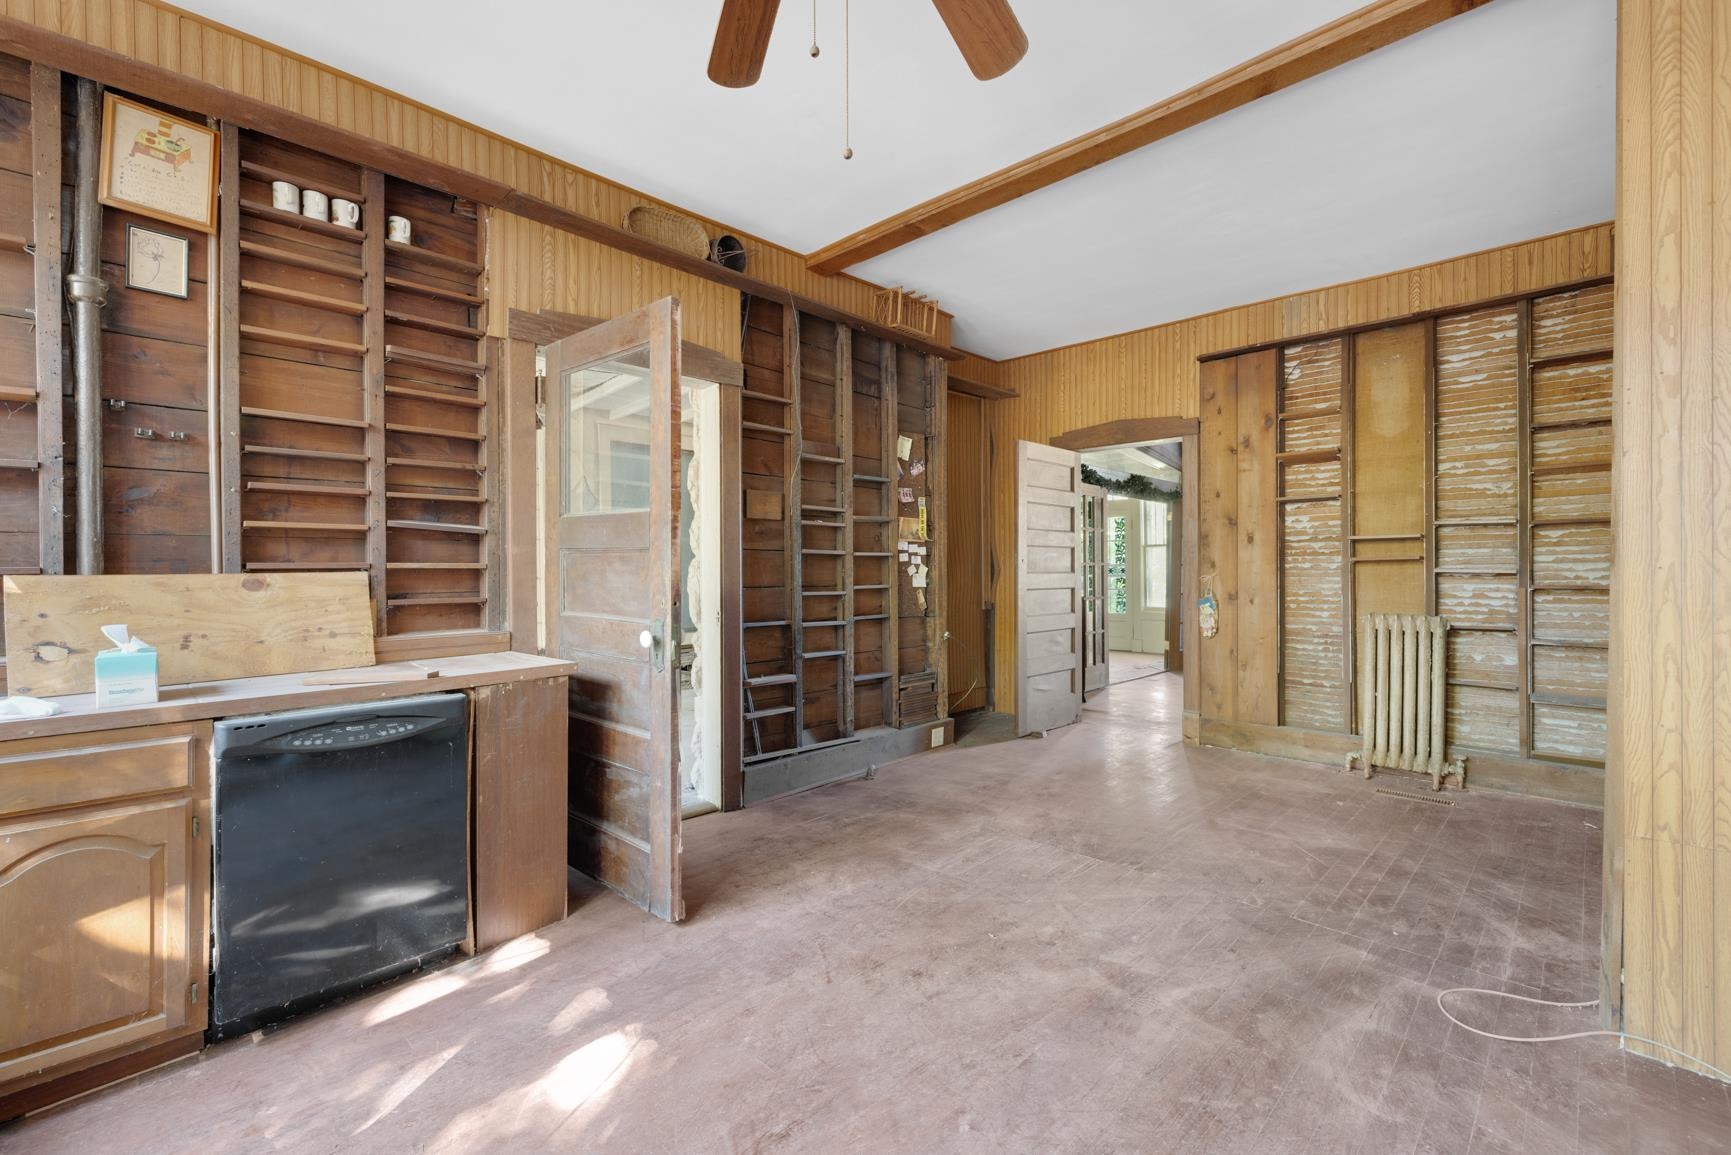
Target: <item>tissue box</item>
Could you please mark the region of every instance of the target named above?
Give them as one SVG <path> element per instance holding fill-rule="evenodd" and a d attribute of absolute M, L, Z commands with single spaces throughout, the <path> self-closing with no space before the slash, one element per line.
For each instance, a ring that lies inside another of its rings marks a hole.
<path fill-rule="evenodd" d="M 96 700 L 99 708 L 149 704 L 158 702 L 158 659 L 155 650 L 143 645 L 135 649 L 116 649 L 97 652 L 94 659 L 94 676 Z"/>

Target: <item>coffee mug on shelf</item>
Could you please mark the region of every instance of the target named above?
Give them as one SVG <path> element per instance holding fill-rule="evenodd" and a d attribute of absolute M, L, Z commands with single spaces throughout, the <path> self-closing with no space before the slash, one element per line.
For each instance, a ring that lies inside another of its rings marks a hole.
<path fill-rule="evenodd" d="M 412 232 L 412 226 L 408 218 L 396 215 L 388 216 L 387 227 L 387 235 L 389 240 L 400 244 L 406 244 L 410 243 Z"/>
<path fill-rule="evenodd" d="M 330 218 L 332 223 L 341 227 L 353 229 L 358 227 L 360 218 L 360 206 L 353 201 L 337 198 L 330 201 Z"/>
<path fill-rule="evenodd" d="M 300 212 L 301 191 L 297 186 L 285 181 L 272 181 L 271 186 L 272 204 L 275 209 L 288 212 Z"/>
<path fill-rule="evenodd" d="M 330 201 L 326 194 L 315 190 L 308 189 L 301 192 L 301 212 L 303 216 L 321 221 L 328 221 Z"/>

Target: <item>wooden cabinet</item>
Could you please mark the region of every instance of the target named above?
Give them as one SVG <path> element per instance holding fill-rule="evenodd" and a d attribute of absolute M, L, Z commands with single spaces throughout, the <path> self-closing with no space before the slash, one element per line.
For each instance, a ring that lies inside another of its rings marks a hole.
<path fill-rule="evenodd" d="M 209 722 L 196 722 L 0 744 L 0 936 L 0 1120 L 69 1093 L 48 1086 L 67 1076 L 107 1066 L 102 1082 L 127 1072 L 114 1068 L 114 1060 L 149 1055 L 143 1067 L 199 1045 L 207 1016 L 209 855 Z"/>

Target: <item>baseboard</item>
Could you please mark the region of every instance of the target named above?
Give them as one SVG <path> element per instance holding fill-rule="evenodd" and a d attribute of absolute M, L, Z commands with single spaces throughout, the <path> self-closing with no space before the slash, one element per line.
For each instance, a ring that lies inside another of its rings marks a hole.
<path fill-rule="evenodd" d="M 1453 752 L 1467 761 L 1467 789 L 1482 789 L 1543 798 L 1602 809 L 1605 779 L 1602 770 L 1458 749 Z M 1347 757 L 1361 749 L 1361 739 L 1347 734 L 1244 722 L 1200 719 L 1198 744 L 1342 767 Z M 1401 772 L 1378 770 L 1379 774 L 1397 775 Z M 1190 716 L 1186 715 L 1187 742 Z"/>
<path fill-rule="evenodd" d="M 190 1028 L 177 1036 L 67 1072 L 47 1075 L 32 1084 L 0 1094 L 0 1124 L 99 1089 L 132 1076 L 198 1053 L 205 1046 L 202 1029 Z"/>
<path fill-rule="evenodd" d="M 863 732 L 853 738 L 805 750 L 790 751 L 786 756 L 748 764 L 743 768 L 742 805 L 748 806 L 806 790 L 867 776 L 879 765 L 954 742 L 954 721 L 946 719 L 901 729 L 881 728 Z M 933 744 L 934 732 L 940 739 Z"/>

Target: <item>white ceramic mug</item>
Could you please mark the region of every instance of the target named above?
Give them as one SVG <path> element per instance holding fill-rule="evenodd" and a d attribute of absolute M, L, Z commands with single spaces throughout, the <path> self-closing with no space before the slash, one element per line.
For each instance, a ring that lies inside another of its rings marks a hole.
<path fill-rule="evenodd" d="M 353 201 L 337 198 L 330 201 L 330 218 L 332 223 L 341 227 L 353 229 L 358 227 L 360 218 L 360 206 Z"/>
<path fill-rule="evenodd" d="M 329 198 L 321 192 L 314 190 L 308 189 L 301 192 L 301 215 L 321 221 L 329 221 Z"/>
<path fill-rule="evenodd" d="M 410 243 L 412 232 L 412 226 L 408 218 L 396 215 L 388 216 L 387 227 L 387 235 L 389 240 L 400 244 L 406 244 Z"/>
<path fill-rule="evenodd" d="M 274 208 L 287 212 L 300 212 L 301 191 L 297 186 L 285 181 L 273 181 L 271 184 L 272 204 Z"/>

